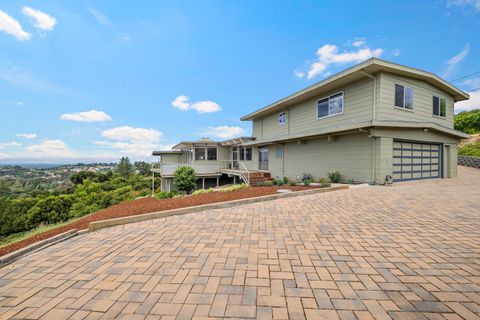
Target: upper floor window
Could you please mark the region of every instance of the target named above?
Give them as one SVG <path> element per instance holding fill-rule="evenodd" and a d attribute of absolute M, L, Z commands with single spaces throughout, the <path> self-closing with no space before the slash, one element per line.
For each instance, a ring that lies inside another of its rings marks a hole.
<path fill-rule="evenodd" d="M 206 160 L 205 153 L 205 148 L 201 147 L 196 147 L 195 150 L 195 160 Z"/>
<path fill-rule="evenodd" d="M 395 106 L 399 108 L 403 108 L 409 110 L 413 110 L 413 89 L 409 87 L 397 84 L 395 84 Z"/>
<path fill-rule="evenodd" d="M 321 118 L 330 116 L 343 113 L 343 92 L 338 93 L 325 98 L 318 100 L 317 105 L 317 118 Z"/>
<path fill-rule="evenodd" d="M 447 99 L 436 96 L 433 96 L 433 115 L 441 117 L 446 117 L 446 100 Z"/>
<path fill-rule="evenodd" d="M 207 160 L 217 160 L 217 148 L 215 147 L 211 147 L 207 148 Z"/>
<path fill-rule="evenodd" d="M 287 120 L 287 116 L 286 112 L 282 112 L 279 114 L 279 118 L 278 122 L 280 126 L 281 125 L 285 124 Z"/>

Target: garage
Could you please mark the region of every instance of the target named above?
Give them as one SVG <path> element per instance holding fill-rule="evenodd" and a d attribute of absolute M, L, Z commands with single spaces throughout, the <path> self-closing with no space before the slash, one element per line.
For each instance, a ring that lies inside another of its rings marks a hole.
<path fill-rule="evenodd" d="M 395 182 L 404 181 L 425 179 L 440 178 L 441 176 L 442 159 L 441 144 L 425 142 L 394 140 L 393 143 L 393 178 Z"/>

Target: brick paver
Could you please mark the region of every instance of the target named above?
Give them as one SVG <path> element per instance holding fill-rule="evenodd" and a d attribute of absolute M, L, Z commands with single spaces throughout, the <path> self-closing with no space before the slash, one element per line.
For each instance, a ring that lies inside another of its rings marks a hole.
<path fill-rule="evenodd" d="M 227 318 L 296 319 L 480 319 L 480 170 L 460 167 L 458 179 L 425 181 L 400 184 L 389 187 L 368 187 L 299 197 L 172 217 L 106 229 L 76 237 L 24 257 L 0 270 L 0 319 L 17 318 L 24 319 L 190 319 Z"/>

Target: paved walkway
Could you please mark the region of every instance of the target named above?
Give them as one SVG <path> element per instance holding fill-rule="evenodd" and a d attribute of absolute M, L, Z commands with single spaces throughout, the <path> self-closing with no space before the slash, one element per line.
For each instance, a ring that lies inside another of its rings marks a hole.
<path fill-rule="evenodd" d="M 406 183 L 388 187 L 370 187 L 299 197 L 162 219 L 107 229 L 77 237 L 25 257 L 11 265 L 0 269 L 0 318 L 89 319 L 174 319 L 238 318 L 289 319 L 480 319 L 480 169 L 460 168 L 460 179 Z"/>

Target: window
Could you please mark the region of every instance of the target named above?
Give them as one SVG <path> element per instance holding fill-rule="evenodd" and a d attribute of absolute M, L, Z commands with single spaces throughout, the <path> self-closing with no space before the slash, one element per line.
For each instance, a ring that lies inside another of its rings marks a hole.
<path fill-rule="evenodd" d="M 446 99 L 441 97 L 433 96 L 433 115 L 441 117 L 446 117 Z"/>
<path fill-rule="evenodd" d="M 252 160 L 252 147 L 245 147 L 245 160 L 249 161 Z"/>
<path fill-rule="evenodd" d="M 411 110 L 413 110 L 413 89 L 402 85 L 395 84 L 395 107 Z"/>
<path fill-rule="evenodd" d="M 281 159 L 283 156 L 283 151 L 282 147 L 278 146 L 276 147 L 275 148 L 275 156 L 277 159 Z"/>
<path fill-rule="evenodd" d="M 215 147 L 211 147 L 207 148 L 207 160 L 217 160 L 217 148 Z"/>
<path fill-rule="evenodd" d="M 201 147 L 196 147 L 195 150 L 195 160 L 206 160 L 205 153 L 205 148 Z"/>
<path fill-rule="evenodd" d="M 279 125 L 281 125 L 285 124 L 287 120 L 287 116 L 286 112 L 283 112 L 279 114 Z"/>
<path fill-rule="evenodd" d="M 245 160 L 244 147 L 240 146 L 239 148 L 240 156 L 240 160 Z"/>
<path fill-rule="evenodd" d="M 341 92 L 319 100 L 317 103 L 317 118 L 321 118 L 330 116 L 343 113 L 343 92 Z"/>

